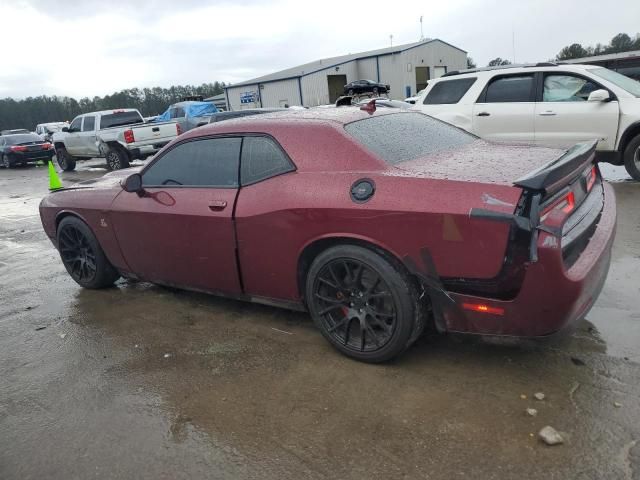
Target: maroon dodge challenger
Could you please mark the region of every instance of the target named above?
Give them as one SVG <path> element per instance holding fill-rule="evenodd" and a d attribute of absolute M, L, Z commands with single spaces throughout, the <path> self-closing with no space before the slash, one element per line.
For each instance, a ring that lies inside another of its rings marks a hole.
<path fill-rule="evenodd" d="M 77 283 L 86 288 L 106 288 L 122 277 L 308 311 L 325 338 L 342 353 L 365 362 L 390 360 L 408 348 L 428 325 L 440 331 L 516 336 L 546 336 L 583 317 L 596 300 L 608 272 L 616 219 L 614 191 L 603 181 L 594 160 L 595 142 L 579 144 L 568 150 L 493 144 L 419 112 L 349 108 L 331 110 L 282 112 L 212 124 L 181 135 L 143 168 L 120 171 L 49 194 L 39 206 L 44 229 L 58 250 L 68 272 Z"/>

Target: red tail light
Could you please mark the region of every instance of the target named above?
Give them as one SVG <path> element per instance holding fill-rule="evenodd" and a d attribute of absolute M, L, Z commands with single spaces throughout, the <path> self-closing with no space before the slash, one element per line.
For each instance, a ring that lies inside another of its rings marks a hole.
<path fill-rule="evenodd" d="M 568 214 L 575 209 L 575 196 L 572 190 L 565 195 L 556 200 L 555 202 L 543 209 L 540 219 L 543 222 L 553 211 L 560 211 L 566 214 Z"/>
<path fill-rule="evenodd" d="M 52 148 L 52 145 L 49 143 L 43 143 L 42 145 L 42 149 L 44 150 L 48 150 Z"/>
<path fill-rule="evenodd" d="M 179 123 L 176 123 L 176 127 L 177 133 L 178 136 L 182 134 L 182 128 L 181 128 Z"/>
<path fill-rule="evenodd" d="M 126 130 L 124 133 L 124 137 L 125 141 L 127 144 L 135 142 L 134 133 L 132 130 Z"/>
<path fill-rule="evenodd" d="M 485 304 L 477 304 L 463 303 L 462 307 L 467 310 L 483 313 L 486 313 L 496 315 L 500 315 L 500 316 L 504 315 L 504 309 L 502 308 L 492 307 Z"/>
<path fill-rule="evenodd" d="M 27 146 L 23 146 L 17 145 L 19 146 L 11 146 L 10 149 L 13 152 L 25 152 L 28 150 Z"/>
<path fill-rule="evenodd" d="M 598 170 L 596 165 L 594 165 L 587 177 L 586 184 L 587 193 L 588 192 L 592 189 L 595 183 L 597 178 L 597 174 Z"/>

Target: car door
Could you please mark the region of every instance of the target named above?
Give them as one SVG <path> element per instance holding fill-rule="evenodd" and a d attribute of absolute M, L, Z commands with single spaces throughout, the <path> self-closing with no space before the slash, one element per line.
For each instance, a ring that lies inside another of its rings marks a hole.
<path fill-rule="evenodd" d="M 516 74 L 499 75 L 492 78 L 483 90 L 473 108 L 472 125 L 472 132 L 485 139 L 503 142 L 522 142 L 533 143 L 535 139 L 534 119 L 535 105 L 535 73 L 518 73 Z"/>
<path fill-rule="evenodd" d="M 96 143 L 96 117 L 93 115 L 85 115 L 83 119 L 81 131 L 78 135 L 79 144 L 79 148 L 82 152 L 82 155 L 90 156 L 93 157 L 98 156 L 98 147 Z"/>
<path fill-rule="evenodd" d="M 67 151 L 72 155 L 81 155 L 81 143 L 79 133 L 80 135 L 82 124 L 82 116 L 77 116 L 71 123 L 68 128 L 68 133 L 64 139 L 64 144 Z"/>
<path fill-rule="evenodd" d="M 245 292 L 253 296 L 271 298 L 288 298 L 289 277 L 288 273 L 295 270 L 296 255 L 288 249 L 287 235 L 291 227 L 291 206 L 286 204 L 287 194 L 278 194 L 291 188 L 289 174 L 295 171 L 295 166 L 286 153 L 272 137 L 261 135 L 251 135 L 244 138 L 242 147 L 241 168 L 241 186 L 236 207 L 236 229 L 238 241 L 238 254 Z"/>
<path fill-rule="evenodd" d="M 126 261 L 132 272 L 149 281 L 199 290 L 233 295 L 241 293 L 240 283 L 236 260 L 236 245 L 233 214 L 239 183 L 239 161 L 241 137 L 215 137 L 183 141 L 161 155 L 142 172 L 144 194 L 121 192 L 113 203 L 112 218 L 117 238 Z"/>
<path fill-rule="evenodd" d="M 535 120 L 536 144 L 557 147 L 568 147 L 578 142 L 595 139 L 599 140 L 598 148 L 602 150 L 614 150 L 618 125 L 619 111 L 619 105 L 612 92 L 610 92 L 611 101 L 588 101 L 589 94 L 593 91 L 605 88 L 595 81 L 584 76 L 565 72 L 543 72 L 540 79 L 542 83 L 535 109 Z"/>

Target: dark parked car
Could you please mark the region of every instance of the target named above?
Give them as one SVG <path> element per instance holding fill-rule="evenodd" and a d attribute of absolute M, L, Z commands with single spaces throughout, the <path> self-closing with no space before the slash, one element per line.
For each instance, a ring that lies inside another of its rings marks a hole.
<path fill-rule="evenodd" d="M 378 94 L 383 93 L 387 93 L 390 89 L 390 85 L 381 83 L 375 82 L 371 80 L 359 80 L 348 83 L 344 87 L 344 92 L 346 95 L 350 95 L 366 93 Z"/>
<path fill-rule="evenodd" d="M 7 129 L 9 130 L 4 130 L 0 131 L 0 135 L 8 135 L 21 134 L 25 134 L 32 133 L 28 130 L 24 129 Z"/>
<path fill-rule="evenodd" d="M 282 111 L 286 111 L 288 108 L 256 108 L 252 109 L 247 109 L 235 111 L 229 111 L 219 112 L 212 114 L 210 118 L 208 123 L 214 123 L 232 119 L 237 118 L 255 115 L 277 112 Z"/>
<path fill-rule="evenodd" d="M 40 160 L 49 162 L 55 153 L 51 143 L 44 141 L 39 135 L 31 133 L 22 134 L 4 135 L 0 136 L 0 165 L 6 168 L 11 168 L 16 165 L 25 165 L 29 163 L 35 163 Z"/>
<path fill-rule="evenodd" d="M 567 151 L 520 145 L 492 144 L 424 114 L 398 109 L 337 108 L 261 115 L 234 122 L 220 122 L 187 132 L 160 151 L 150 163 L 137 171 L 112 172 L 97 180 L 51 193 L 41 201 L 40 214 L 45 232 L 58 249 L 68 273 L 80 285 L 90 289 L 110 286 L 120 276 L 308 311 L 321 332 L 340 352 L 363 361 L 381 362 L 400 354 L 418 338 L 427 324 L 446 331 L 517 336 L 545 336 L 584 316 L 597 298 L 608 271 L 616 219 L 613 189 L 602 180 L 594 160 L 595 142 L 579 145 Z"/>

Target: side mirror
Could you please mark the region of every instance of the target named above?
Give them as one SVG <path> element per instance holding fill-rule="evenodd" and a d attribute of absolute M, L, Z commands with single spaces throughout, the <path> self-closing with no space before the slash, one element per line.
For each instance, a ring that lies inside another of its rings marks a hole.
<path fill-rule="evenodd" d="M 591 92 L 588 97 L 588 101 L 591 102 L 605 102 L 610 100 L 610 96 L 608 91 L 603 89 L 599 89 Z"/>
<path fill-rule="evenodd" d="M 124 191 L 131 193 L 136 193 L 140 195 L 145 191 L 142 185 L 142 177 L 138 172 L 127 177 L 121 185 Z"/>
<path fill-rule="evenodd" d="M 417 102 L 414 100 L 408 100 L 407 103 L 411 104 L 415 104 Z"/>
<path fill-rule="evenodd" d="M 61 131 L 64 132 L 69 132 L 69 127 L 63 127 Z"/>

